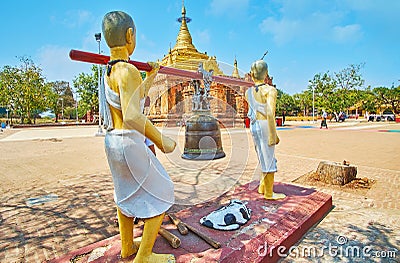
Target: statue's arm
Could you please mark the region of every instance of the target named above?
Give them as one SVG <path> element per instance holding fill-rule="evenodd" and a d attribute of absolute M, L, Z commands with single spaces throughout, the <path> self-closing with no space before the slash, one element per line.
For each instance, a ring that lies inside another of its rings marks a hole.
<path fill-rule="evenodd" d="M 262 90 L 263 94 L 266 98 L 266 118 L 267 116 L 269 134 L 268 143 L 269 146 L 275 145 L 279 143 L 279 137 L 277 136 L 276 125 L 275 113 L 276 109 L 277 94 L 277 90 L 273 87 L 269 86 L 268 85 L 266 89 Z"/>
<path fill-rule="evenodd" d="M 141 133 L 149 139 L 162 151 L 167 153 L 173 151 L 176 145 L 175 141 L 161 134 L 160 132 L 142 112 L 140 107 L 141 91 L 140 92 L 141 78 L 140 74 L 137 70 L 126 68 L 120 71 L 120 75 L 116 76 L 119 82 L 121 103 L 123 119 L 123 129 L 134 129 Z"/>
<path fill-rule="evenodd" d="M 152 68 L 153 69 L 149 72 L 146 72 L 146 77 L 142 83 L 141 85 L 142 85 L 141 89 L 143 89 L 143 96 L 146 97 L 147 97 L 149 90 L 151 87 L 160 67 L 158 63 L 154 62 L 148 62 L 148 63 Z"/>

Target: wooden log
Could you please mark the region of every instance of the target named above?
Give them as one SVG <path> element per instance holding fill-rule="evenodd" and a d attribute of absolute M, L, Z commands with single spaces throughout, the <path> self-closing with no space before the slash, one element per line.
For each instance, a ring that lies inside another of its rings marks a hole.
<path fill-rule="evenodd" d="M 355 179 L 357 174 L 357 166 L 351 165 L 341 163 L 325 161 L 319 162 L 319 164 L 316 172 L 318 176 L 320 181 L 328 184 L 339 185 L 343 185 L 348 183 Z"/>
<path fill-rule="evenodd" d="M 168 215 L 173 223 L 175 224 L 179 232 L 183 235 L 187 235 L 188 233 L 188 228 L 177 218 L 176 217 L 176 216 L 172 214 L 168 214 Z"/>
<path fill-rule="evenodd" d="M 85 62 L 105 65 L 110 60 L 109 56 L 77 50 L 71 50 L 69 54 L 70 58 L 74 60 Z M 201 79 L 204 77 L 198 72 L 197 72 L 162 66 L 161 65 L 158 73 L 190 78 L 193 79 Z M 250 87 L 254 85 L 253 82 L 226 76 L 213 76 L 212 79 L 216 82 L 231 85 Z M 147 63 L 136 61 L 129 60 L 129 63 L 134 65 L 138 70 L 149 71 L 153 68 Z"/>
<path fill-rule="evenodd" d="M 160 227 L 159 232 L 160 235 L 165 238 L 170 245 L 174 248 L 178 248 L 181 244 L 181 240 L 176 236 L 167 230 L 162 227 Z"/>

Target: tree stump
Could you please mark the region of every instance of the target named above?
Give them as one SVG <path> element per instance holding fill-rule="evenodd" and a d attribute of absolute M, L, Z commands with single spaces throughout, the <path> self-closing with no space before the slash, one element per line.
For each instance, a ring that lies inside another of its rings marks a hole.
<path fill-rule="evenodd" d="M 328 184 L 339 185 L 343 185 L 348 183 L 355 179 L 357 174 L 357 166 L 350 165 L 334 162 L 323 161 L 319 163 L 319 164 L 316 172 L 318 176 L 320 181 Z"/>

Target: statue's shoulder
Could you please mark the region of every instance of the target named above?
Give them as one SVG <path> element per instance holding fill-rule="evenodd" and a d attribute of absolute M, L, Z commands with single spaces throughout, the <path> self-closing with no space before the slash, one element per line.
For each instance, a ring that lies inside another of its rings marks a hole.
<path fill-rule="evenodd" d="M 132 64 L 128 63 L 124 62 L 126 63 L 118 63 L 114 65 L 115 70 L 120 72 L 120 74 L 127 75 L 140 76 L 140 71 Z"/>
<path fill-rule="evenodd" d="M 277 89 L 273 86 L 266 84 L 265 84 L 260 87 L 262 94 L 266 96 L 270 94 L 272 95 L 277 94 Z"/>

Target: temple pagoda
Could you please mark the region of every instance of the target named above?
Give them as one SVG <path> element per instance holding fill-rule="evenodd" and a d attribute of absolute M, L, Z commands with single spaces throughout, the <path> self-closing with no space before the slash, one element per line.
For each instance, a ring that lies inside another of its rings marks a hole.
<path fill-rule="evenodd" d="M 149 98 L 145 106 L 145 112 L 152 121 L 156 124 L 172 126 L 185 124 L 185 119 L 192 113 L 192 98 L 194 91 L 191 79 L 161 74 L 158 74 L 152 87 L 149 92 Z M 200 63 L 203 63 L 203 67 L 208 71 L 213 70 L 213 75 L 221 75 L 226 76 L 219 66 L 216 57 L 207 55 L 207 52 L 203 53 L 199 52 L 194 45 L 192 39 L 188 26 L 191 19 L 186 16 L 186 9 L 183 3 L 181 15 L 177 20 L 181 24 L 174 48 L 170 47 L 167 55 L 159 61 L 160 65 L 175 68 L 191 71 L 197 71 Z M 214 82 L 211 86 L 210 91 L 211 98 L 210 105 L 212 114 L 225 126 L 230 126 L 243 125 L 243 119 L 247 112 L 247 104 L 244 98 L 245 87 L 229 86 Z M 237 66 L 237 61 L 235 57 L 233 71 L 229 77 L 236 78 L 241 78 Z M 244 79 L 250 79 L 247 73 Z"/>

